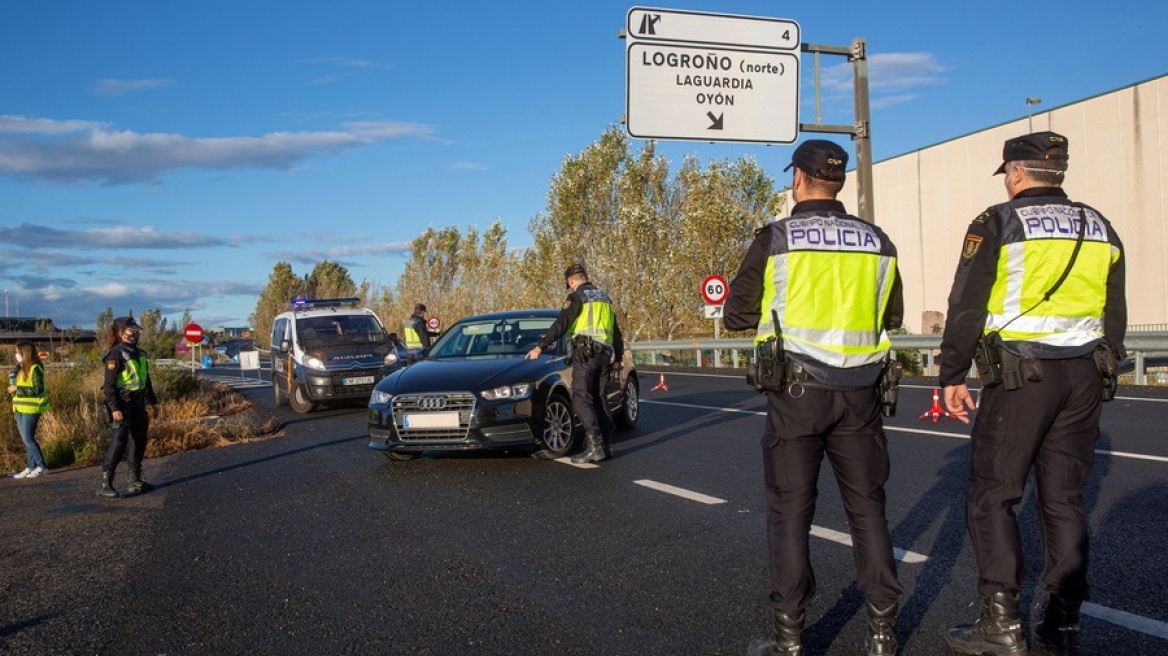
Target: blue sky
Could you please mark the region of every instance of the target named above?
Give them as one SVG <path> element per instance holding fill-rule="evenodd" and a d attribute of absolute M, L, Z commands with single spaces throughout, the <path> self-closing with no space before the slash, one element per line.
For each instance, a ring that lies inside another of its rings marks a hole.
<path fill-rule="evenodd" d="M 616 37 L 633 3 L 604 0 L 560 2 L 218 1 L 195 2 L 38 0 L 0 5 L 0 278 L 8 316 L 51 316 L 59 326 L 90 326 L 107 305 L 120 314 L 159 306 L 175 322 L 186 309 L 205 327 L 244 325 L 276 261 L 289 261 L 300 276 L 325 257 L 343 263 L 355 279 L 391 286 L 403 269 L 409 242 L 430 226 L 486 227 L 497 218 L 507 226 L 512 247 L 529 246 L 528 222 L 545 209 L 549 184 L 566 155 L 581 152 L 625 113 L 625 42 Z M 843 45 L 864 36 L 869 48 L 874 155 L 877 161 L 1026 115 L 1026 97 L 1042 97 L 1039 112 L 1161 75 L 1168 69 L 1162 48 L 1168 13 L 1143 2 L 977 3 L 799 3 L 681 0 L 644 6 L 791 19 L 800 24 L 803 43 Z M 676 168 L 688 153 L 704 162 L 752 155 L 783 185 L 792 146 L 664 141 L 658 145 Z M 824 57 L 824 122 L 852 122 L 850 68 L 842 57 Z M 803 55 L 800 121 L 814 121 L 810 55 Z"/>

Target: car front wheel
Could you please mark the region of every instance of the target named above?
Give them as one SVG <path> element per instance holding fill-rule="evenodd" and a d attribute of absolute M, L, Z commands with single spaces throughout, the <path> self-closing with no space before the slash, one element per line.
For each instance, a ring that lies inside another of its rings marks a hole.
<path fill-rule="evenodd" d="M 535 453 L 539 458 L 554 459 L 565 457 L 573 447 L 574 441 L 574 431 L 573 414 L 569 402 L 564 396 L 556 394 L 550 396 L 544 408 L 543 416 L 538 426 L 541 433 L 543 447 Z"/>
<path fill-rule="evenodd" d="M 289 399 L 292 409 L 299 414 L 307 414 L 317 410 L 317 404 L 309 399 L 303 385 L 298 384 L 293 386 Z"/>

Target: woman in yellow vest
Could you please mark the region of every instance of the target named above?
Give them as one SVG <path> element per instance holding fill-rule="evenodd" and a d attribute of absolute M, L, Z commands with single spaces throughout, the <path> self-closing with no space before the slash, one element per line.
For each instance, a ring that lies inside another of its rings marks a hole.
<path fill-rule="evenodd" d="M 27 467 L 21 472 L 14 474 L 14 478 L 36 478 L 46 473 L 47 467 L 41 450 L 35 438 L 36 429 L 41 415 L 50 408 L 44 381 L 44 368 L 33 345 L 25 340 L 16 344 L 15 358 L 18 365 L 10 377 L 8 392 L 12 395 L 14 416 L 27 453 Z"/>

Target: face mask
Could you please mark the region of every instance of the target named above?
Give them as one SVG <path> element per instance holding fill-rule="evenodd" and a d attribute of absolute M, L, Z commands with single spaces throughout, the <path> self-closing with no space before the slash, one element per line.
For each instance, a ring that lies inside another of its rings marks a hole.
<path fill-rule="evenodd" d="M 137 345 L 139 341 L 140 335 L 138 331 L 128 333 L 123 339 L 126 343 L 130 345 Z"/>

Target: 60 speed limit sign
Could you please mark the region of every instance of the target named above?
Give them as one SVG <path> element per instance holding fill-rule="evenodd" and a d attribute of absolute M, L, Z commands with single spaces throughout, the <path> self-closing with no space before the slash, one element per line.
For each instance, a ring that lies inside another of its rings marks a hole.
<path fill-rule="evenodd" d="M 728 284 L 724 277 L 717 275 L 710 275 L 703 280 L 701 288 L 701 293 L 704 300 L 711 305 L 719 305 L 724 302 L 728 293 Z"/>

